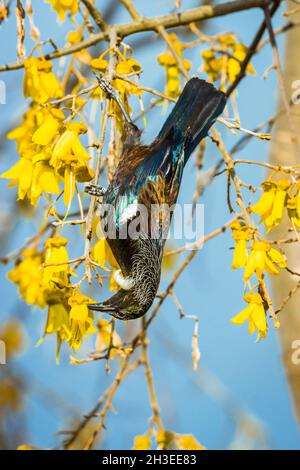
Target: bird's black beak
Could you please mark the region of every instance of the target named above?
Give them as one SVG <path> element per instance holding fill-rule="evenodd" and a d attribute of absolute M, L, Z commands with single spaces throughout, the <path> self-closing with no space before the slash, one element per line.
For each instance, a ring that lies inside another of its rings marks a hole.
<path fill-rule="evenodd" d="M 114 317 L 121 320 L 128 320 L 134 318 L 130 316 L 129 316 L 127 312 L 121 309 L 119 309 L 115 306 L 107 304 L 101 303 L 97 303 L 95 304 L 88 304 L 88 307 L 90 310 L 108 313 Z"/>
<path fill-rule="evenodd" d="M 116 308 L 111 305 L 106 305 L 102 303 L 97 303 L 93 304 L 88 304 L 88 308 L 91 310 L 95 311 L 108 312 L 114 311 L 115 309 Z"/>

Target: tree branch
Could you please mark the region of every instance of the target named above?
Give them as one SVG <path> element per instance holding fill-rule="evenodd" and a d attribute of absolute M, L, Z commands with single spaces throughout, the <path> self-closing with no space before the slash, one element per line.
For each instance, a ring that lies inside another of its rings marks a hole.
<path fill-rule="evenodd" d="M 85 6 L 98 27 L 103 31 L 104 31 L 107 29 L 107 25 L 102 16 L 100 12 L 94 5 L 91 1 L 92 0 L 81 0 L 81 1 Z"/>
<path fill-rule="evenodd" d="M 156 31 L 158 26 L 162 26 L 167 29 L 186 25 L 191 23 L 205 20 L 255 8 L 264 8 L 273 3 L 273 0 L 237 0 L 216 5 L 207 5 L 185 11 L 181 13 L 173 13 L 169 15 L 152 18 L 142 18 L 129 23 L 112 25 L 108 27 L 106 32 L 102 32 L 92 36 L 87 39 L 69 47 L 61 49 L 50 54 L 45 55 L 45 59 L 49 60 L 69 55 L 73 53 L 92 46 L 104 40 L 109 41 L 110 35 L 113 29 L 118 36 L 124 37 L 141 32 L 150 31 Z M 24 62 L 11 64 L 0 66 L 0 72 L 15 70 L 20 69 L 24 67 Z"/>

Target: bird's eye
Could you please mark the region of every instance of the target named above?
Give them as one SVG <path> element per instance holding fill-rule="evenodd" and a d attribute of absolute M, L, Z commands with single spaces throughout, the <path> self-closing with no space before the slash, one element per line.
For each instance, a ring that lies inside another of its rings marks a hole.
<path fill-rule="evenodd" d="M 126 319 L 127 315 L 125 314 L 127 313 L 121 310 L 117 310 L 117 314 L 119 319 Z"/>

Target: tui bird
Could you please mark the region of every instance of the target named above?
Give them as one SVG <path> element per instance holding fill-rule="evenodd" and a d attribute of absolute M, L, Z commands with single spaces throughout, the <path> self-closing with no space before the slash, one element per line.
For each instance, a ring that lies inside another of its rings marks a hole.
<path fill-rule="evenodd" d="M 165 220 L 163 212 L 151 219 L 150 214 L 152 205 L 166 205 L 170 207 L 176 202 L 180 187 L 184 167 L 195 148 L 207 134 L 210 128 L 224 109 L 226 102 L 225 94 L 206 81 L 196 78 L 190 79 L 185 86 L 177 102 L 158 135 L 151 145 L 141 145 L 140 140 L 141 132 L 130 119 L 117 93 L 103 77 L 99 75 L 98 80 L 101 87 L 109 96 L 117 101 L 125 118 L 124 130 L 122 138 L 123 144 L 122 154 L 115 174 L 106 192 L 91 184 L 85 190 L 95 196 L 103 196 L 101 208 L 110 205 L 114 208 L 114 214 L 108 214 L 107 210 L 99 216 L 102 221 L 113 223 L 116 230 L 116 236 L 107 236 L 108 243 L 120 267 L 114 276 L 121 289 L 105 302 L 88 305 L 91 310 L 106 312 L 121 320 L 135 319 L 144 315 L 153 303 L 160 283 L 162 255 L 166 239 L 163 235 L 170 222 Z M 139 209 L 140 205 L 147 208 L 148 230 L 143 230 L 135 237 L 119 235 L 140 213 Z M 153 238 L 153 224 L 159 225 L 157 235 Z"/>

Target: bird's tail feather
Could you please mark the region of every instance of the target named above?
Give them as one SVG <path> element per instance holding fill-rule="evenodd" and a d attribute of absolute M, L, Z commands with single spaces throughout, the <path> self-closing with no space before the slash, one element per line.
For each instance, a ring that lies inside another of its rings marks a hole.
<path fill-rule="evenodd" d="M 185 141 L 185 162 L 203 137 L 206 136 L 210 127 L 211 127 L 217 118 L 222 112 L 226 103 L 226 97 L 224 93 L 216 89 L 212 84 L 195 77 L 188 81 L 171 113 L 167 119 L 158 136 L 158 140 L 167 138 L 172 133 L 172 143 L 175 147 Z"/>

